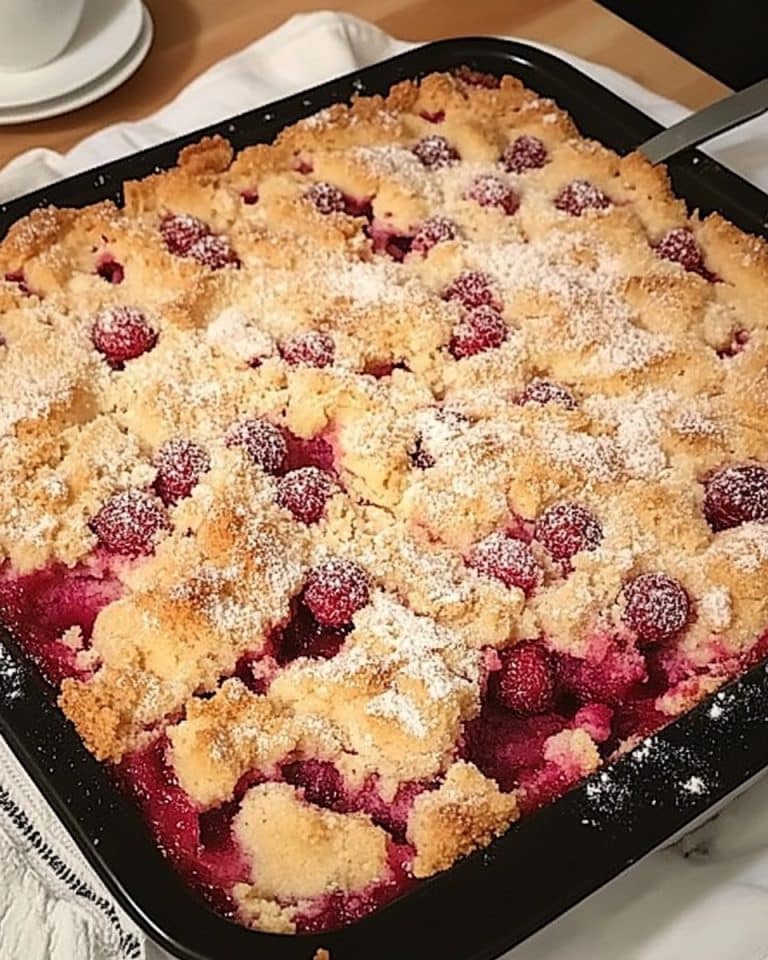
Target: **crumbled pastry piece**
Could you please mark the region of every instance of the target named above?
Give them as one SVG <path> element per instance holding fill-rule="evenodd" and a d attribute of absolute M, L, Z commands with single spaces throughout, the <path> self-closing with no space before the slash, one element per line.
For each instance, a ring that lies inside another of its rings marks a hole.
<path fill-rule="evenodd" d="M 439 790 L 422 794 L 415 802 L 409 819 L 408 836 L 417 851 L 413 864 L 414 875 L 420 877 L 428 876 L 445 868 L 478 845 L 483 846 L 502 833 L 518 817 L 517 804 L 514 795 L 501 793 L 494 781 L 487 778 L 472 764 L 460 761 L 450 767 Z"/>
<path fill-rule="evenodd" d="M 253 885 L 249 893 L 268 900 L 300 901 L 338 891 L 347 892 L 360 891 L 379 880 L 387 871 L 387 834 L 362 814 L 338 814 L 303 803 L 294 788 L 287 784 L 268 783 L 251 788 L 243 799 L 233 829 L 251 865 Z"/>

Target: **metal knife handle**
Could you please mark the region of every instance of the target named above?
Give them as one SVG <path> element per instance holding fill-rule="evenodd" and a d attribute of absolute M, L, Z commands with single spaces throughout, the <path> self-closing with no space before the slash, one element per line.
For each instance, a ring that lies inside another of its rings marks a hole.
<path fill-rule="evenodd" d="M 768 110 L 768 78 L 722 99 L 694 113 L 646 141 L 637 148 L 653 163 L 658 163 L 685 149 L 693 147 L 735 127 Z"/>

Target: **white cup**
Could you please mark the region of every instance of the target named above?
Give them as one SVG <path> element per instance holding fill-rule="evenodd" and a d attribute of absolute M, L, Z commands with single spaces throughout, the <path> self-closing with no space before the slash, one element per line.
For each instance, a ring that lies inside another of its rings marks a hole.
<path fill-rule="evenodd" d="M 20 71 L 34 69 L 52 60 L 62 52 L 72 38 L 80 20 L 86 0 L 0 0 L 0 71 Z"/>

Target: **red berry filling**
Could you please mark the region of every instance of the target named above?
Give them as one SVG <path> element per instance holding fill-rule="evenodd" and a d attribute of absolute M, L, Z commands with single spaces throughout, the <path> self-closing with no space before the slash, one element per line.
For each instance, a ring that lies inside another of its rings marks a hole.
<path fill-rule="evenodd" d="M 31 295 L 31 290 L 27 283 L 23 270 L 18 270 L 5 273 L 4 280 L 7 282 L 16 284 L 25 295 Z"/>
<path fill-rule="evenodd" d="M 460 156 L 458 152 L 449 142 L 446 138 L 438 135 L 429 135 L 418 142 L 412 147 L 412 152 L 427 169 L 437 169 L 447 167 L 459 162 Z"/>
<path fill-rule="evenodd" d="M 499 347 L 505 340 L 507 336 L 507 327 L 502 315 L 490 306 L 481 306 L 472 310 L 460 319 L 453 330 L 449 346 L 449 350 L 454 358 L 460 359 L 472 356 L 490 349 Z"/>
<path fill-rule="evenodd" d="M 722 468 L 707 480 L 704 504 L 705 517 L 714 531 L 725 530 L 751 521 L 768 522 L 768 468 L 754 464 L 744 464 Z"/>
<path fill-rule="evenodd" d="M 690 612 L 690 603 L 687 593 L 679 581 L 663 573 L 645 573 L 636 577 L 626 585 L 624 591 L 625 605 L 623 620 L 636 634 L 641 643 L 648 644 L 656 643 L 668 639 L 681 631 L 686 625 Z"/>
<path fill-rule="evenodd" d="M 321 214 L 326 215 L 345 212 L 345 195 L 340 189 L 326 182 L 316 182 L 306 191 L 306 197 L 313 203 L 315 207 Z"/>
<path fill-rule="evenodd" d="M 297 932 L 308 934 L 315 934 L 347 926 L 374 912 L 401 895 L 415 884 L 409 870 L 409 865 L 413 858 L 413 851 L 409 846 L 390 843 L 388 847 L 388 857 L 389 877 L 385 880 L 374 884 L 362 891 L 351 893 L 336 892 L 327 894 L 319 903 L 307 908 L 306 912 L 296 917 Z"/>
<path fill-rule="evenodd" d="M 573 394 L 563 385 L 541 378 L 534 378 L 525 388 L 519 398 L 519 404 L 524 405 L 532 403 L 540 405 L 546 405 L 552 403 L 559 405 L 569 410 L 575 409 L 577 404 Z"/>
<path fill-rule="evenodd" d="M 301 657 L 317 659 L 329 659 L 338 653 L 350 629 L 349 623 L 339 626 L 330 626 L 319 623 L 314 617 L 305 604 L 295 601 L 293 612 L 287 623 L 275 629 L 270 637 L 270 643 L 275 653 L 278 664 L 283 665 Z"/>
<path fill-rule="evenodd" d="M 235 883 L 249 881 L 250 867 L 232 833 L 232 820 L 239 807 L 234 802 L 200 813 L 179 785 L 172 769 L 166 759 L 169 742 L 162 736 L 148 746 L 125 756 L 115 769 L 117 780 L 138 805 L 149 825 L 156 842 L 188 883 L 222 915 L 234 918 L 237 912 L 235 903 L 229 892 Z"/>
<path fill-rule="evenodd" d="M 226 266 L 240 266 L 240 261 L 225 238 L 212 232 L 209 226 L 197 218 L 186 214 L 168 214 L 161 220 L 159 229 L 168 250 L 175 255 L 193 259 L 202 265 L 214 270 L 220 269 Z"/>
<path fill-rule="evenodd" d="M 602 530 L 598 522 L 588 510 L 579 504 L 571 502 L 560 502 L 547 508 L 536 521 L 534 529 L 534 536 L 555 560 L 567 561 L 582 550 L 595 550 L 602 540 Z"/>
<path fill-rule="evenodd" d="M 244 448 L 252 460 L 267 473 L 275 475 L 280 473 L 284 470 L 287 454 L 286 440 L 280 429 L 268 421 L 251 419 L 238 422 L 230 430 L 226 438 L 227 447 L 240 446 Z"/>
<path fill-rule="evenodd" d="M 445 118 L 445 110 L 439 110 L 434 112 L 426 111 L 421 111 L 419 116 L 428 122 L 433 124 L 437 124 L 443 122 Z"/>
<path fill-rule="evenodd" d="M 729 343 L 717 350 L 718 356 L 722 358 L 729 358 L 737 356 L 744 351 L 750 340 L 750 334 L 748 330 L 740 328 L 733 331 Z"/>
<path fill-rule="evenodd" d="M 659 257 L 677 263 L 687 271 L 697 274 L 706 280 L 711 281 L 715 280 L 715 275 L 705 267 L 703 254 L 691 230 L 686 227 L 670 229 L 656 246 L 656 252 Z"/>
<path fill-rule="evenodd" d="M 489 89 L 495 89 L 499 87 L 501 82 L 499 77 L 489 73 L 475 70 L 470 67 L 465 65 L 458 68 L 453 75 L 467 85 Z"/>
<path fill-rule="evenodd" d="M 502 790 L 508 791 L 517 788 L 522 776 L 537 769 L 543 762 L 546 739 L 568 727 L 568 719 L 556 713 L 549 712 L 534 716 L 521 716 L 504 709 L 494 709 L 486 706 L 481 716 L 466 725 L 466 755 L 483 773 L 497 781 Z"/>
<path fill-rule="evenodd" d="M 347 812 L 348 808 L 343 778 L 332 762 L 313 759 L 293 762 L 284 766 L 281 771 L 287 782 L 304 790 L 304 800 L 310 803 L 340 812 Z"/>
<path fill-rule="evenodd" d="M 103 310 L 96 317 L 91 332 L 92 341 L 96 349 L 102 354 L 113 369 L 122 369 L 125 363 L 140 356 L 156 345 L 158 336 L 155 330 L 151 327 L 143 313 L 133 307 L 119 306 Z"/>
<path fill-rule="evenodd" d="M 503 308 L 493 280 L 487 273 L 474 270 L 468 270 L 460 273 L 443 292 L 443 299 L 450 301 L 456 300 L 469 310 L 481 306 L 489 306 L 499 311 Z"/>
<path fill-rule="evenodd" d="M 410 249 L 417 252 L 425 254 L 437 244 L 455 239 L 458 234 L 456 225 L 453 221 L 446 217 L 438 215 L 425 220 L 418 229 L 412 239 Z"/>
<path fill-rule="evenodd" d="M 529 135 L 522 135 L 506 146 L 501 158 L 501 162 L 504 168 L 511 173 L 520 174 L 526 171 L 543 167 L 548 161 L 548 153 L 545 145 L 539 138 Z"/>
<path fill-rule="evenodd" d="M 638 685 L 647 679 L 646 663 L 640 653 L 630 644 L 623 648 L 613 641 L 600 660 L 579 658 L 563 654 L 558 659 L 557 672 L 559 684 L 577 698 L 581 704 L 600 702 L 613 705 L 626 701 Z"/>
<path fill-rule="evenodd" d="M 503 533 L 493 533 L 478 543 L 473 549 L 467 559 L 467 564 L 485 576 L 499 580 L 509 587 L 517 587 L 527 594 L 533 591 L 540 581 L 542 573 L 540 566 L 528 544 Z"/>
<path fill-rule="evenodd" d="M 520 199 L 517 193 L 500 178 L 492 175 L 483 175 L 475 178 L 466 191 L 465 197 L 474 201 L 484 207 L 496 207 L 502 210 L 506 215 L 513 215 L 520 206 Z"/>
<path fill-rule="evenodd" d="M 97 264 L 96 269 L 96 273 L 105 280 L 112 284 L 119 284 L 123 282 L 125 274 L 123 265 L 112 256 L 108 254 L 102 257 Z"/>
<path fill-rule="evenodd" d="M 414 239 L 409 235 L 401 234 L 394 230 L 388 221 L 375 220 L 366 225 L 365 232 L 372 242 L 374 252 L 384 252 L 397 262 L 401 262 L 410 251 Z"/>
<path fill-rule="evenodd" d="M 194 442 L 183 439 L 173 439 L 166 442 L 158 451 L 153 462 L 158 471 L 154 485 L 155 490 L 165 505 L 172 505 L 189 496 L 201 477 L 210 467 L 210 459 L 206 451 Z"/>
<path fill-rule="evenodd" d="M 331 365 L 334 361 L 335 353 L 335 343 L 330 334 L 319 331 L 308 331 L 295 335 L 283 343 L 281 350 L 281 355 L 286 362 L 293 366 L 307 366 L 321 368 Z"/>
<path fill-rule="evenodd" d="M 599 210 L 606 209 L 612 205 L 610 198 L 597 186 L 586 180 L 578 179 L 566 185 L 555 197 L 554 204 L 557 209 L 572 216 L 580 216 L 585 212 L 591 209 Z"/>
<path fill-rule="evenodd" d="M 596 743 L 604 743 L 609 740 L 612 730 L 612 722 L 614 714 L 614 710 L 606 704 L 600 703 L 592 703 L 580 707 L 574 716 L 572 725 L 576 729 L 584 729 Z"/>
<path fill-rule="evenodd" d="M 278 480 L 277 501 L 283 507 L 291 511 L 295 518 L 307 525 L 315 523 L 323 517 L 327 503 L 333 492 L 334 485 L 333 478 L 327 473 L 313 466 L 307 466 L 288 472 Z"/>
<path fill-rule="evenodd" d="M 554 708 L 555 686 L 555 677 L 554 666 L 551 656 L 542 645 L 534 641 L 524 641 L 500 652 L 501 669 L 491 675 L 490 688 L 493 696 L 500 705 L 521 715 L 528 716 L 550 712 Z"/>
<path fill-rule="evenodd" d="M 62 635 L 74 625 L 81 629 L 83 649 L 88 646 L 96 617 L 103 608 L 121 596 L 121 584 L 106 571 L 91 567 L 79 566 L 72 568 L 54 566 L 29 574 L 14 576 L 5 571 L 0 576 L 0 621 L 24 645 L 24 650 L 38 666 L 48 682 L 57 688 L 65 677 L 85 678 L 88 674 L 77 665 L 78 650 L 62 641 Z"/>
<path fill-rule="evenodd" d="M 162 219 L 159 226 L 160 232 L 168 250 L 173 254 L 181 256 L 189 256 L 194 245 L 210 232 L 210 228 L 202 221 L 197 218 L 187 214 L 167 214 Z"/>
<path fill-rule="evenodd" d="M 368 577 L 364 570 L 352 560 L 333 557 L 323 562 L 311 570 L 308 576 L 303 596 L 304 602 L 319 623 L 328 626 L 338 627 L 349 623 L 355 613 L 368 604 L 370 595 Z"/>
<path fill-rule="evenodd" d="M 284 434 L 287 450 L 285 465 L 285 470 L 294 470 L 302 467 L 313 466 L 331 474 L 335 473 L 335 457 L 332 445 L 323 436 L 316 436 L 308 439 L 300 438 L 286 430 Z"/>
<path fill-rule="evenodd" d="M 257 189 L 246 189 L 241 192 L 241 199 L 245 205 L 254 205 L 258 203 L 259 199 L 259 194 Z"/>
<path fill-rule="evenodd" d="M 138 489 L 129 489 L 115 494 L 105 502 L 90 522 L 90 526 L 102 546 L 111 553 L 133 558 L 151 554 L 154 550 L 159 535 L 171 527 L 163 503 L 154 495 Z"/>

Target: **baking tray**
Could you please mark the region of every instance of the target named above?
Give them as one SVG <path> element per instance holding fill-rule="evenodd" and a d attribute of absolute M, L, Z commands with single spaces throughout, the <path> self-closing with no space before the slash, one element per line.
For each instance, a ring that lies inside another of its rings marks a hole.
<path fill-rule="evenodd" d="M 536 931 L 717 806 L 768 767 L 768 672 L 762 664 L 551 805 L 517 824 L 487 850 L 474 854 L 378 912 L 342 930 L 316 935 L 283 936 L 249 931 L 212 914 L 174 874 L 150 838 L 136 810 L 112 786 L 103 768 L 88 754 L 74 730 L 55 706 L 55 697 L 6 632 L 0 635 L 0 731 L 111 892 L 145 931 L 172 954 L 185 960 L 311 960 L 317 947 L 329 949 L 333 960 L 490 960 Z M 173 165 L 180 147 L 206 134 L 221 133 L 237 147 L 271 140 L 283 126 L 354 94 L 382 93 L 394 82 L 464 65 L 495 74 L 512 73 L 540 94 L 552 97 L 571 114 L 583 132 L 624 153 L 660 128 L 652 120 L 562 60 L 526 44 L 483 38 L 463 38 L 434 43 L 264 107 L 63 181 L 0 207 L 0 237 L 17 218 L 46 203 L 75 207 L 108 198 L 121 202 L 121 182 Z M 700 153 L 690 151 L 670 164 L 676 191 L 705 213 L 717 209 L 747 231 L 764 234 L 768 197 Z"/>

